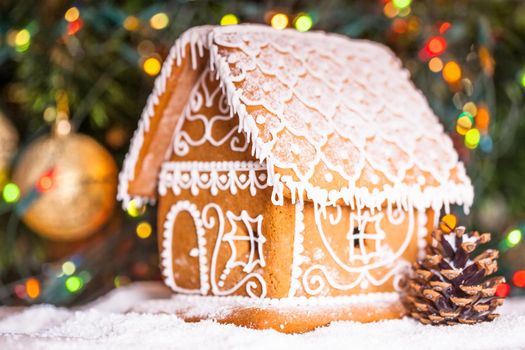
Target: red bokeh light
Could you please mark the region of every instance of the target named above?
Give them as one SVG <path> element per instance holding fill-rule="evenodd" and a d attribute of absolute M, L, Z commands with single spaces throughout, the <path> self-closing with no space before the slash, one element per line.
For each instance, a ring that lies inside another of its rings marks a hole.
<path fill-rule="evenodd" d="M 510 284 L 506 283 L 501 283 L 501 284 L 497 286 L 496 292 L 496 296 L 505 298 L 510 292 L 511 288 Z"/>
<path fill-rule="evenodd" d="M 442 34 L 443 34 L 450 29 L 451 25 L 451 23 L 449 22 L 444 22 L 440 25 L 439 29 L 439 33 Z"/>
<path fill-rule="evenodd" d="M 69 35 L 73 35 L 77 33 L 82 27 L 83 26 L 83 22 L 80 18 L 72 22 L 68 23 L 67 30 L 67 34 Z"/>
<path fill-rule="evenodd" d="M 516 271 L 513 276 L 512 279 L 513 284 L 518 287 L 523 288 L 525 287 L 525 270 L 519 270 L 521 271 Z"/>
<path fill-rule="evenodd" d="M 434 37 L 433 37 L 428 41 L 426 45 L 426 49 L 430 56 L 437 56 L 443 53 L 445 50 L 447 46 L 446 40 L 442 37 L 440 36 L 436 36 Z"/>
<path fill-rule="evenodd" d="M 37 191 L 41 193 L 45 192 L 51 189 L 53 185 L 54 179 L 53 181 L 54 175 L 54 169 L 50 169 L 41 176 L 37 182 L 35 186 Z"/>

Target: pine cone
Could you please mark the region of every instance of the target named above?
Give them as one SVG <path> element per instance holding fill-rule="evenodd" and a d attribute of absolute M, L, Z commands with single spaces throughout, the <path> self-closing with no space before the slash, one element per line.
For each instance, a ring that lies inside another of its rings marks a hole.
<path fill-rule="evenodd" d="M 402 300 L 410 315 L 424 324 L 443 325 L 453 325 L 458 323 L 469 324 L 493 320 L 499 315 L 494 313 L 495 309 L 503 303 L 503 299 L 495 296 L 497 286 L 506 280 L 502 277 L 484 278 L 497 271 L 497 259 L 499 254 L 498 250 L 488 249 L 472 259 L 471 254 L 479 245 L 490 241 L 490 233 L 481 234 L 477 232 L 465 233 L 465 227 L 458 227 L 448 234 L 436 229 L 432 234 L 432 244 L 427 247 L 425 259 L 414 264 L 413 272 L 406 284 Z"/>

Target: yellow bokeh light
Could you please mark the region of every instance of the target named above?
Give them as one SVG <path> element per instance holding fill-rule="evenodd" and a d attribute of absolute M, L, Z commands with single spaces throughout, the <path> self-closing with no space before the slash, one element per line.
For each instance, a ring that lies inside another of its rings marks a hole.
<path fill-rule="evenodd" d="M 18 32 L 15 37 L 14 42 L 17 47 L 22 47 L 28 45 L 30 42 L 31 37 L 30 33 L 27 29 L 23 29 L 19 31 Z"/>
<path fill-rule="evenodd" d="M 432 72 L 436 73 L 440 72 L 443 68 L 443 64 L 442 60 L 438 57 L 433 57 L 429 62 L 428 64 L 429 68 Z"/>
<path fill-rule="evenodd" d="M 169 19 L 166 13 L 162 12 L 161 12 L 154 15 L 150 18 L 150 25 L 153 29 L 160 30 L 166 28 L 169 23 Z"/>
<path fill-rule="evenodd" d="M 131 31 L 137 31 L 140 25 L 140 20 L 135 16 L 127 16 L 123 22 L 123 26 L 126 30 Z"/>
<path fill-rule="evenodd" d="M 238 17 L 234 14 L 228 13 L 230 14 L 226 14 L 221 18 L 220 23 L 220 25 L 224 26 L 227 25 L 234 25 L 239 23 L 239 21 Z"/>
<path fill-rule="evenodd" d="M 463 111 L 468 112 L 473 116 L 475 117 L 477 115 L 478 111 L 478 109 L 475 103 L 471 101 L 466 103 L 465 104 L 463 107 Z"/>
<path fill-rule="evenodd" d="M 150 236 L 152 232 L 152 228 L 150 224 L 146 222 L 142 222 L 138 224 L 136 230 L 137 236 L 142 239 L 146 239 L 146 238 L 150 237 Z"/>
<path fill-rule="evenodd" d="M 282 13 L 278 13 L 274 15 L 273 15 L 271 19 L 271 25 L 273 28 L 281 30 L 287 27 L 289 21 L 287 15 L 286 15 Z"/>
<path fill-rule="evenodd" d="M 460 66 L 454 61 L 449 61 L 444 67 L 442 73 L 444 80 L 448 83 L 452 84 L 457 82 L 461 79 L 461 75 L 462 75 Z"/>
<path fill-rule="evenodd" d="M 161 69 L 161 65 L 160 60 L 155 57 L 151 57 L 144 60 L 143 65 L 143 69 L 145 73 L 151 76 L 155 76 L 159 73 Z"/>
<path fill-rule="evenodd" d="M 71 7 L 66 11 L 64 15 L 64 19 L 68 22 L 73 22 L 77 20 L 80 16 L 80 12 L 78 8 L 76 7 Z"/>
<path fill-rule="evenodd" d="M 383 10 L 384 15 L 389 18 L 392 18 L 398 15 L 399 13 L 399 9 L 395 7 L 392 3 L 393 2 L 387 2 L 384 7 Z"/>
<path fill-rule="evenodd" d="M 446 214 L 448 215 L 443 216 L 440 222 L 439 226 L 440 230 L 446 233 L 450 233 L 456 227 L 457 223 L 457 219 L 455 215 L 451 214 Z"/>
<path fill-rule="evenodd" d="M 475 149 L 478 145 L 481 137 L 479 130 L 475 128 L 473 128 L 468 131 L 465 135 L 465 146 L 471 149 Z"/>
<path fill-rule="evenodd" d="M 456 129 L 457 133 L 461 135 L 465 135 L 472 127 L 472 120 L 467 116 L 462 116 L 457 120 Z"/>
<path fill-rule="evenodd" d="M 146 209 L 145 206 L 138 204 L 136 200 L 132 200 L 128 203 L 127 208 L 127 212 L 129 216 L 133 217 L 137 217 L 141 215 L 145 212 Z"/>

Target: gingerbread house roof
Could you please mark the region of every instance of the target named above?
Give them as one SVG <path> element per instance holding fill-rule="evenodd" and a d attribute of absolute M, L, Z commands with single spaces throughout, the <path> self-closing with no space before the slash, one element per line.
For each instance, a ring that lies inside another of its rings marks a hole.
<path fill-rule="evenodd" d="M 151 188 L 147 194 L 129 189 L 129 184 L 142 176 L 138 163 L 149 151 L 143 145 L 152 132 L 150 128 L 156 118 L 163 118 L 164 97 L 176 88 L 178 69 L 187 61 L 195 71 L 203 61 L 216 71 L 233 113 L 239 117 L 239 129 L 251 140 L 253 155 L 267 166 L 270 182 L 274 187 L 273 201 L 278 205 L 284 197 L 310 200 L 320 205 L 331 205 L 342 202 L 352 206 L 379 208 L 387 203 L 408 207 L 442 209 L 452 203 L 463 205 L 467 211 L 473 200 L 473 188 L 449 138 L 422 94 L 409 79 L 409 74 L 390 50 L 378 43 L 319 32 L 300 33 L 293 30 L 276 30 L 259 24 L 221 27 L 199 27 L 188 30 L 175 43 L 164 65 L 142 115 L 121 175 L 119 196 L 123 201 L 136 196 L 154 198 Z"/>

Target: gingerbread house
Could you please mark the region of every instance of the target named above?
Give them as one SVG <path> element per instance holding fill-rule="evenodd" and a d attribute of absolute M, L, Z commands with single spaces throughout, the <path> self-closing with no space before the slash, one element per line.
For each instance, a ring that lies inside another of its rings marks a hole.
<path fill-rule="evenodd" d="M 301 33 L 291 30 L 278 31 L 258 24 L 222 27 L 207 26 L 190 29 L 177 40 L 169 53 L 142 115 L 121 174 L 119 196 L 126 204 L 132 200 L 143 203 L 158 202 L 158 232 L 162 270 L 165 282 L 174 292 L 189 295 L 174 297 L 182 306 L 175 311 L 188 319 L 211 318 L 257 328 L 273 328 L 287 332 L 303 331 L 340 319 L 364 321 L 398 317 L 403 313 L 396 290 L 400 272 L 417 258 L 440 211 L 455 203 L 468 209 L 473 199 L 473 188 L 451 142 L 422 95 L 411 82 L 408 73 L 389 49 L 377 43 L 317 32 Z"/>

